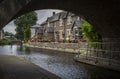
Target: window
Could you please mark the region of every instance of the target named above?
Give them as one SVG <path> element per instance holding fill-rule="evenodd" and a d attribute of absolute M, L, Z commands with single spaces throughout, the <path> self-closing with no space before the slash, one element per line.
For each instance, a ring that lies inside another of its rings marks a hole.
<path fill-rule="evenodd" d="M 45 33 L 47 33 L 47 30 L 45 30 Z"/>
<path fill-rule="evenodd" d="M 59 21 L 59 26 L 63 26 L 63 20 L 62 17 Z"/>
<path fill-rule="evenodd" d="M 75 34 L 78 34 L 78 30 L 76 28 L 75 30 Z"/>
<path fill-rule="evenodd" d="M 68 38 L 71 33 L 70 29 L 67 29 L 67 33 L 66 35 Z"/>
<path fill-rule="evenodd" d="M 50 27 L 49 21 L 47 24 L 48 27 Z"/>
<path fill-rule="evenodd" d="M 69 16 L 67 18 L 67 25 L 70 25 L 72 22 L 72 18 L 73 17 Z"/>
<path fill-rule="evenodd" d="M 64 30 L 59 30 L 60 39 L 64 38 L 63 37 L 63 33 L 62 35 L 63 31 Z"/>
<path fill-rule="evenodd" d="M 71 34 L 71 30 L 69 30 L 69 36 Z"/>

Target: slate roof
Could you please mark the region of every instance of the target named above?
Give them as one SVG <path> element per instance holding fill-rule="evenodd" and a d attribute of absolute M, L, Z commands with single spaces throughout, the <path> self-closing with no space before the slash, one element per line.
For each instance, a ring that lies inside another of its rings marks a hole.
<path fill-rule="evenodd" d="M 59 18 L 60 14 L 59 13 L 52 16 L 53 17 L 48 17 L 47 21 L 52 22 L 59 20 Z"/>
<path fill-rule="evenodd" d="M 31 28 L 39 28 L 41 26 L 38 24 L 31 26 Z"/>
<path fill-rule="evenodd" d="M 62 19 L 67 18 L 68 15 L 73 16 L 74 16 L 74 14 L 69 12 L 63 11 L 65 12 L 61 12 L 56 14 L 52 16 L 47 18 L 48 19 L 41 24 L 42 25 L 43 25 L 47 23 L 49 20 L 49 22 L 53 22 L 59 20 L 61 17 Z"/>
<path fill-rule="evenodd" d="M 41 25 L 47 24 L 46 23 L 46 21 L 44 21 Z"/>
<path fill-rule="evenodd" d="M 83 22 L 81 21 L 74 21 L 73 26 L 72 24 L 72 29 L 75 25 L 76 26 L 80 28 L 82 27 Z"/>
<path fill-rule="evenodd" d="M 67 17 L 68 12 L 60 12 L 62 13 L 58 13 L 60 14 L 60 18 L 61 18 L 63 19 Z"/>
<path fill-rule="evenodd" d="M 68 17 L 66 16 L 74 16 L 74 14 L 69 12 L 63 11 L 65 12 L 62 12 L 55 14 L 52 16 L 47 18 L 47 20 L 42 23 L 41 26 L 43 26 L 43 25 L 48 23 L 46 22 L 51 22 L 49 23 L 57 21 L 61 18 L 64 19 Z M 47 32 L 54 32 L 54 29 L 53 27 L 47 27 L 46 29 L 46 27 L 43 29 L 44 31 L 47 30 Z M 60 30 L 58 29 L 62 27 L 58 27 L 56 29 L 55 27 L 56 32 L 58 30 Z M 71 28 L 72 26 L 71 24 L 70 26 L 66 26 L 67 28 Z"/>
<path fill-rule="evenodd" d="M 84 24 L 80 21 L 75 21 L 75 25 L 79 27 L 82 27 L 82 24 Z"/>

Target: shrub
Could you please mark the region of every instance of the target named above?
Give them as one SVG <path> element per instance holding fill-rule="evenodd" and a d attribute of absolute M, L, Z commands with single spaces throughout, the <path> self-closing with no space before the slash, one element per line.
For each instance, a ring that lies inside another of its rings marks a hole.
<path fill-rule="evenodd" d="M 0 45 L 9 45 L 13 43 L 9 40 L 1 40 L 0 43 Z"/>

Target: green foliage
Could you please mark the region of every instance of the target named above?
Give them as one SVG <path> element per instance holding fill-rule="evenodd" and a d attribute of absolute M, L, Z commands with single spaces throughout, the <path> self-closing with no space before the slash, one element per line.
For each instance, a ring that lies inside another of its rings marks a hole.
<path fill-rule="evenodd" d="M 89 40 L 89 42 L 97 42 L 101 41 L 102 38 L 101 37 L 92 26 L 90 23 L 86 22 L 85 21 L 82 25 L 83 38 L 88 38 Z"/>
<path fill-rule="evenodd" d="M 17 18 L 14 22 L 17 26 L 21 26 L 26 27 L 27 26 L 31 26 L 35 24 L 37 20 L 37 14 L 35 12 L 31 12 L 29 13 L 28 13 Z"/>
<path fill-rule="evenodd" d="M 1 40 L 0 43 L 0 45 L 9 45 L 13 43 L 9 40 Z"/>
<path fill-rule="evenodd" d="M 37 14 L 34 12 L 30 12 L 30 13 L 23 15 L 14 20 L 14 24 L 17 26 L 16 29 L 16 35 L 15 35 L 17 38 L 22 40 L 26 38 L 30 38 L 31 34 L 30 33 L 30 26 L 34 26 L 32 25 L 36 24 L 37 18 Z"/>
<path fill-rule="evenodd" d="M 69 41 L 64 38 L 63 42 L 65 43 L 69 43 Z"/>
<path fill-rule="evenodd" d="M 30 39 L 31 35 L 31 31 L 29 26 L 25 29 L 24 34 L 24 36 L 27 40 Z"/>

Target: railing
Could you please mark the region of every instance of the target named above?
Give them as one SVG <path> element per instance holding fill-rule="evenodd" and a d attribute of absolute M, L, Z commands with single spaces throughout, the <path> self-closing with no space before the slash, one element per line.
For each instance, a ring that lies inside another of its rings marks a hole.
<path fill-rule="evenodd" d="M 115 68 L 120 69 L 119 66 L 120 68 L 120 43 L 118 42 L 104 42 L 106 43 L 100 42 L 90 42 L 88 43 L 82 43 L 82 46 L 78 49 L 80 49 L 80 52 L 76 55 L 76 59 L 81 60 L 82 59 L 94 62 L 96 64 L 104 65 L 107 66 Z"/>

